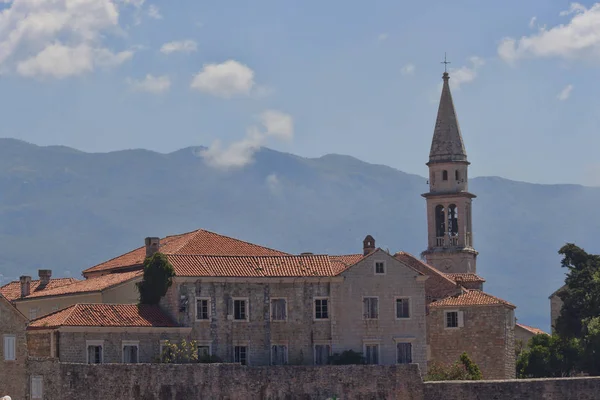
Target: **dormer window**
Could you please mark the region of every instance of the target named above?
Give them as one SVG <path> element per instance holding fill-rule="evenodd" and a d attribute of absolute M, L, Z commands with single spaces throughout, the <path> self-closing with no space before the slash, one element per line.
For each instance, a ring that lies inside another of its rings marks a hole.
<path fill-rule="evenodd" d="M 446 181 L 448 180 L 448 172 L 447 170 L 443 170 L 442 174 L 442 178 L 445 182 Z"/>

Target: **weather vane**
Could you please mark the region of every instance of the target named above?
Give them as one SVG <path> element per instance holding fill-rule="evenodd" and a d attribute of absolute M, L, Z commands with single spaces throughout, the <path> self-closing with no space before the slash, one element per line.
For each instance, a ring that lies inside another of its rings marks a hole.
<path fill-rule="evenodd" d="M 446 56 L 446 51 L 444 54 L 444 61 L 442 62 L 440 62 L 444 64 L 444 67 L 445 71 L 443 72 L 447 73 L 447 64 L 449 64 L 452 62 L 448 62 Z"/>

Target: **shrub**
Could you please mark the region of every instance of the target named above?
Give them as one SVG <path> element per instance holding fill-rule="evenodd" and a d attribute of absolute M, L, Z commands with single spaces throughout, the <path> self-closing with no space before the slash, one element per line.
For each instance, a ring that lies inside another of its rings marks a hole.
<path fill-rule="evenodd" d="M 143 280 L 136 285 L 140 294 L 140 304 L 154 305 L 158 304 L 160 300 L 166 293 L 168 289 L 172 284 L 172 278 L 175 274 L 174 269 L 164 254 L 158 252 L 144 260 L 144 269 Z"/>
<path fill-rule="evenodd" d="M 365 360 L 362 353 L 351 350 L 347 350 L 341 353 L 334 353 L 329 359 L 329 363 L 333 365 L 341 365 L 360 364 L 364 364 Z"/>

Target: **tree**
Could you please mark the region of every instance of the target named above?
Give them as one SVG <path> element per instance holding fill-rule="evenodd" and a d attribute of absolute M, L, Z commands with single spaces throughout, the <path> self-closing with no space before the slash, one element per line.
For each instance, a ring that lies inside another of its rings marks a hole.
<path fill-rule="evenodd" d="M 528 348 L 521 353 L 517 361 L 517 374 L 519 378 L 563 377 L 570 376 L 577 374 L 580 368 L 581 352 L 580 344 L 578 339 L 570 338 L 563 338 L 557 335 L 538 334 L 532 337 L 528 344 Z"/>
<path fill-rule="evenodd" d="M 168 289 L 172 284 L 172 277 L 176 275 L 174 269 L 164 254 L 158 252 L 144 260 L 143 279 L 137 286 L 140 296 L 140 303 L 143 304 L 155 305 L 159 303 L 160 299 L 165 295 Z"/>
<path fill-rule="evenodd" d="M 445 364 L 433 362 L 429 365 L 427 374 L 424 380 L 429 381 L 463 380 L 479 380 L 484 379 L 479 368 L 470 358 L 466 352 L 463 352 L 457 361 L 451 364 Z"/>
<path fill-rule="evenodd" d="M 162 345 L 161 362 L 166 363 L 179 364 L 194 363 L 198 362 L 198 358 L 197 341 L 189 341 L 182 339 L 180 343 L 165 341 Z"/>

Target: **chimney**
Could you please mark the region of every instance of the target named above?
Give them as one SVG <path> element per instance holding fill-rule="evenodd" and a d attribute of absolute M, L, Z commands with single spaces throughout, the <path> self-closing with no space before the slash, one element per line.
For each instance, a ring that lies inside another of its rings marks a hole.
<path fill-rule="evenodd" d="M 53 271 L 44 269 L 40 269 L 39 271 L 38 269 L 38 274 L 40 282 L 38 288 L 42 289 L 47 286 L 50 281 L 51 276 Z"/>
<path fill-rule="evenodd" d="M 375 242 L 374 238 L 370 235 L 367 235 L 363 241 L 363 255 L 365 256 L 369 254 L 375 250 Z"/>
<path fill-rule="evenodd" d="M 156 237 L 146 237 L 145 239 L 146 257 L 150 257 L 159 251 L 160 242 L 160 238 Z"/>
<path fill-rule="evenodd" d="M 25 297 L 29 295 L 30 294 L 31 286 L 31 276 L 21 276 L 20 279 L 21 293 L 21 297 Z"/>

